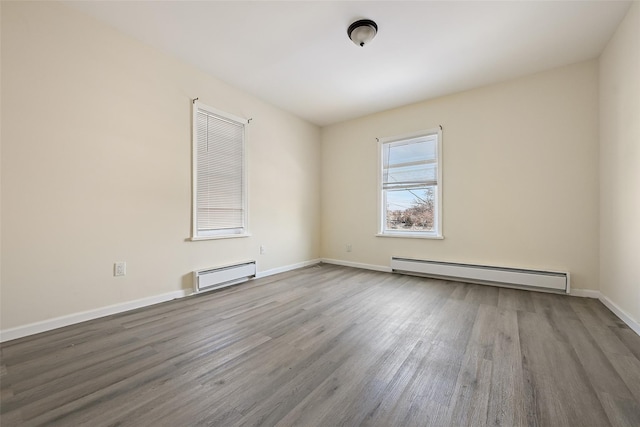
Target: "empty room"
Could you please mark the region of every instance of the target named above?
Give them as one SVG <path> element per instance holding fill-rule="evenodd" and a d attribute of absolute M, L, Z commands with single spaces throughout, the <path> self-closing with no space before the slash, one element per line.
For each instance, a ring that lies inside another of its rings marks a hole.
<path fill-rule="evenodd" d="M 0 425 L 9 426 L 640 426 L 640 1 L 0 1 L 1 35 L 0 120 Z"/>

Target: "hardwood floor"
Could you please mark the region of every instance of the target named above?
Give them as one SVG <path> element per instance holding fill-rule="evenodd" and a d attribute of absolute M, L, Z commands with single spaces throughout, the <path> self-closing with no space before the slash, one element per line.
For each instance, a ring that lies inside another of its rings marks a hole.
<path fill-rule="evenodd" d="M 326 265 L 320 265 L 249 282 L 235 287 L 150 307 L 4 343 L 1 348 L 1 426 L 198 426 L 202 425 L 329 426 L 469 426 L 640 426 L 640 338 L 597 300 L 443 281 Z"/>

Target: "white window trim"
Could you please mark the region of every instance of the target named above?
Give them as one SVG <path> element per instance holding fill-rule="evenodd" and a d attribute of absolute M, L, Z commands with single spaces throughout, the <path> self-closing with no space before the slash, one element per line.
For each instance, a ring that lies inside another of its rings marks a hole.
<path fill-rule="evenodd" d="M 247 139 L 248 141 L 248 119 L 239 117 L 214 108 L 194 100 L 192 104 L 192 195 L 192 227 L 190 241 L 211 240 L 250 237 L 249 226 L 248 169 Z M 217 230 L 204 234 L 202 232 L 199 234 L 197 228 L 197 167 L 198 161 L 197 138 L 197 109 L 201 109 L 235 122 L 244 124 L 242 148 L 243 152 L 243 205 L 244 209 L 243 216 L 243 226 L 239 232 L 226 232 L 226 230 Z"/>
<path fill-rule="evenodd" d="M 440 240 L 445 239 L 442 232 L 443 226 L 442 215 L 443 211 L 442 200 L 443 189 L 442 168 L 442 129 L 439 127 L 390 137 L 378 138 L 377 147 L 378 152 L 377 187 L 377 232 L 374 236 L 381 237 L 405 238 L 434 239 Z M 438 162 L 436 199 L 437 203 L 437 215 L 433 232 L 414 232 L 392 231 L 384 231 L 384 225 L 385 217 L 384 212 L 385 206 L 383 198 L 382 183 L 383 164 L 382 151 L 383 144 L 430 135 L 437 134 L 437 162 Z"/>

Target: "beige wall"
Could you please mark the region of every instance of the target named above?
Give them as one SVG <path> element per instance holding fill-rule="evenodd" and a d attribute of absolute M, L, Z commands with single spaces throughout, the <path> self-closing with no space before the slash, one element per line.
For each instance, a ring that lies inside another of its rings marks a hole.
<path fill-rule="evenodd" d="M 635 2 L 622 22 L 600 58 L 600 171 L 600 213 L 601 217 L 600 240 L 600 284 L 602 294 L 634 319 L 636 323 L 640 323 L 640 272 L 639 268 L 640 254 L 640 3 Z"/>
<path fill-rule="evenodd" d="M 574 288 L 598 290 L 598 85 L 597 62 L 590 61 L 507 82 L 392 110 L 322 128 L 322 253 L 324 257 L 355 263 L 389 266 L 390 256 L 404 256 L 438 260 L 569 271 Z M 432 128 L 443 125 L 444 190 L 443 195 L 443 240 L 375 237 L 377 200 L 376 167 L 377 151 L 376 138 Z M 352 252 L 345 252 L 345 244 L 352 244 Z"/>
<path fill-rule="evenodd" d="M 598 290 L 638 321 L 640 317 L 640 295 L 636 256 L 640 251 L 639 98 L 639 5 L 635 3 L 599 61 L 590 61 L 345 122 L 321 129 L 267 104 L 64 6 L 46 3 L 2 2 L 1 147 L 1 298 L 1 330 L 47 319 L 191 288 L 190 270 L 254 258 L 262 272 L 322 257 L 385 267 L 393 255 L 443 260 L 571 271 L 573 288 Z M 250 238 L 189 242 L 191 213 L 190 186 L 190 103 L 192 98 L 232 114 L 253 118 L 249 132 Z M 444 240 L 376 238 L 376 138 L 436 127 L 444 126 Z M 123 279 L 111 276 L 114 261 L 127 261 L 128 273 Z M 259 256 L 258 245 L 264 245 L 268 253 Z"/>
<path fill-rule="evenodd" d="M 261 272 L 319 258 L 319 180 L 320 132 L 319 128 L 248 95 L 66 7 L 49 3 L 2 3 L 2 240 L 1 325 L 3 329 L 192 287 L 189 271 L 241 260 L 256 259 Z M 191 99 L 196 97 L 212 107 L 253 119 L 249 131 L 250 238 L 190 242 L 191 192 Z M 127 277 L 113 278 L 113 262 L 127 261 Z M 268 249 L 265 255 L 258 255 L 261 243 Z"/>

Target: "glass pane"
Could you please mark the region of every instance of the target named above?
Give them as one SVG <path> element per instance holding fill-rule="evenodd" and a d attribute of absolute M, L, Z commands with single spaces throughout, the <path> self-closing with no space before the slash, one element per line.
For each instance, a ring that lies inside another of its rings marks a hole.
<path fill-rule="evenodd" d="M 409 163 L 422 160 L 436 160 L 437 137 L 434 134 L 429 136 L 416 139 L 396 142 L 387 144 L 384 155 L 384 165 L 393 166 L 405 163 Z"/>
<path fill-rule="evenodd" d="M 437 166 L 436 162 L 431 164 L 415 164 L 398 167 L 394 167 L 384 171 L 385 175 L 385 180 L 383 183 L 384 188 L 390 188 L 403 186 L 405 187 L 413 185 L 417 187 L 423 187 L 428 184 L 437 184 Z"/>
<path fill-rule="evenodd" d="M 385 231 L 411 231 L 416 232 L 423 231 L 434 232 L 435 220 L 435 186 L 431 186 L 426 188 L 395 190 L 389 190 L 385 191 L 385 210 L 386 215 L 385 226 Z"/>
<path fill-rule="evenodd" d="M 382 148 L 383 164 L 383 187 L 388 189 L 394 187 L 423 187 L 437 184 L 437 138 L 434 134 L 430 136 L 384 144 Z"/>

